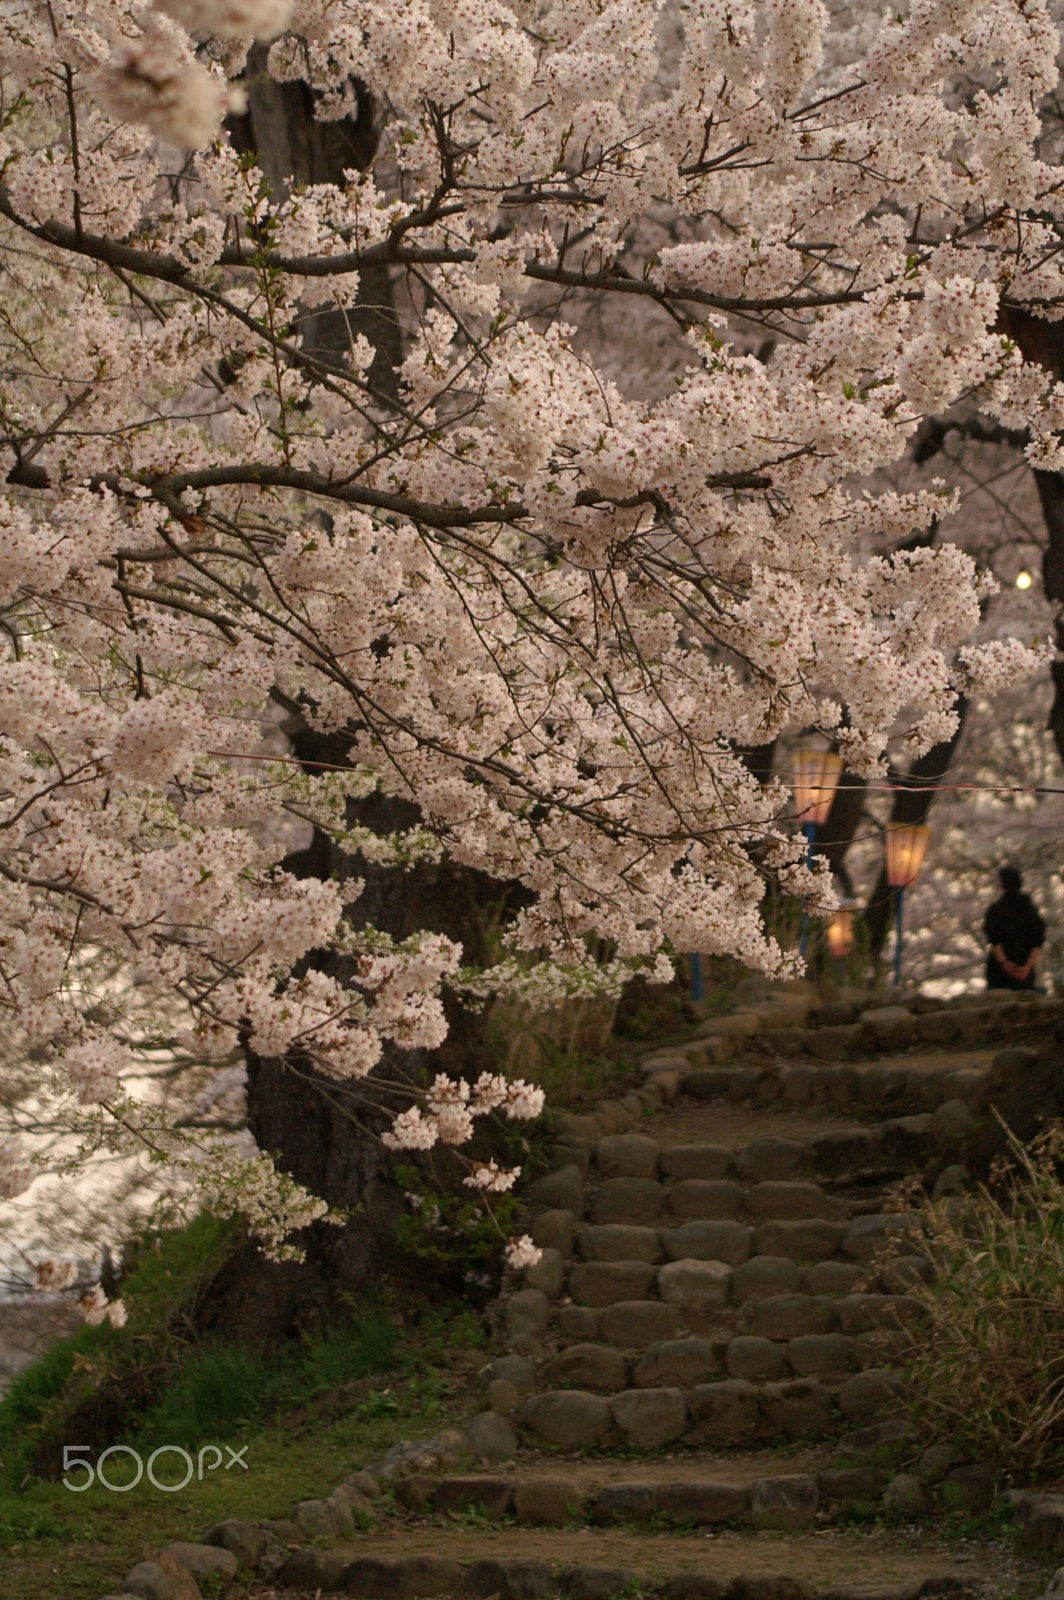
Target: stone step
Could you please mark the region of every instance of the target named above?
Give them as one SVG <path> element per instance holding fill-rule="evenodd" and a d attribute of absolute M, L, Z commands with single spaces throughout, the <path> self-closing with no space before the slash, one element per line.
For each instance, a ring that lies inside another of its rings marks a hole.
<path fill-rule="evenodd" d="M 632 1224 L 593 1224 L 571 1234 L 581 1263 L 570 1268 L 570 1283 L 624 1277 L 649 1283 L 665 1263 L 681 1260 L 716 1260 L 736 1268 L 755 1256 L 783 1257 L 799 1263 L 835 1259 L 862 1264 L 870 1262 L 892 1244 L 911 1254 L 919 1253 L 922 1228 L 917 1212 L 862 1210 L 858 1215 L 837 1218 L 772 1219 L 758 1223 L 749 1218 L 697 1219 L 661 1227 Z M 545 1246 L 564 1258 L 565 1253 L 554 1246 Z M 547 1268 L 548 1277 L 556 1278 L 558 1273 Z M 538 1281 L 535 1273 L 527 1280 L 534 1285 Z"/>
<path fill-rule="evenodd" d="M 800 1334 L 791 1339 L 778 1340 L 761 1333 L 737 1333 L 709 1337 L 694 1335 L 655 1342 L 640 1352 L 626 1352 L 616 1346 L 582 1341 L 565 1345 L 547 1362 L 546 1379 L 555 1387 L 574 1387 L 607 1394 L 627 1388 L 690 1387 L 715 1378 L 776 1379 L 792 1376 L 842 1380 L 853 1372 L 880 1366 L 884 1357 L 882 1348 L 836 1331 Z"/>
<path fill-rule="evenodd" d="M 755 1381 L 748 1378 L 718 1378 L 683 1388 L 676 1386 L 632 1388 L 605 1395 L 588 1389 L 552 1389 L 529 1397 L 520 1419 L 532 1442 L 560 1451 L 580 1451 L 617 1444 L 638 1451 L 658 1451 L 677 1444 L 725 1449 L 747 1448 L 767 1440 L 829 1436 L 848 1426 L 865 1425 L 900 1407 L 902 1390 L 897 1374 L 882 1368 L 869 1368 L 833 1385 L 810 1377 Z"/>

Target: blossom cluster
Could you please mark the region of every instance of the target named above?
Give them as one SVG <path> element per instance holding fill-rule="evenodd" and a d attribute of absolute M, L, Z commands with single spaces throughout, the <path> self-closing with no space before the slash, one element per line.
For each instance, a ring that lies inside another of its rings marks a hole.
<path fill-rule="evenodd" d="M 147 12 L 119 0 L 10 0 L 0 15 L 3 103 L 20 109 L 0 127 L 0 241 L 6 273 L 0 392 L 0 831 L 0 1002 L 35 1063 L 94 1126 L 159 1131 L 125 1087 L 144 1049 L 116 1007 L 78 977 L 85 950 L 131 965 L 158 999 L 158 1035 L 199 1062 L 245 1049 L 364 1083 L 390 1049 L 434 1051 L 447 1034 L 443 993 L 518 993 L 537 1003 L 670 973 L 670 951 L 726 952 L 771 975 L 797 968 L 762 919 L 766 875 L 817 911 L 831 908 L 831 886 L 795 852 L 785 786 L 758 781 L 738 752 L 813 725 L 835 740 L 855 772 L 881 771 L 892 747 L 921 752 L 953 732 L 958 694 L 1013 682 L 1042 658 L 1020 644 L 971 644 L 988 589 L 974 563 L 947 544 L 892 553 L 950 507 L 945 495 L 860 492 L 856 484 L 899 461 L 924 414 L 964 402 L 1029 435 L 1033 463 L 1064 463 L 1064 388 L 1000 332 L 1006 311 L 1064 316 L 1056 167 L 1047 157 L 1038 105 L 1057 80 L 1057 35 L 1045 0 L 914 0 L 900 17 L 806 0 L 432 0 L 163 0 Z M 474 975 L 455 942 L 428 931 L 400 941 L 355 923 L 362 879 L 288 873 L 273 822 L 283 813 L 374 865 L 447 860 L 522 887 L 502 961 Z M 278 186 L 233 145 L 221 121 L 261 92 L 246 63 L 252 38 L 269 39 L 268 74 L 302 84 L 321 119 L 357 117 L 360 93 L 388 117 L 364 168 Z M 528 1119 L 542 1103 L 530 1085 L 440 1077 L 387 1135 L 395 1149 L 462 1144 L 487 1110 Z M 242 1203 L 274 1242 L 317 1212 L 266 1166 L 201 1149 L 187 1155 L 214 1204 Z M 342 751 L 340 775 L 259 759 L 259 735 L 279 702 Z M 348 801 L 373 793 L 420 807 L 421 822 L 377 838 L 350 817 Z M 368 307 L 384 283 L 406 325 L 387 383 L 375 376 L 390 347 Z M 640 339 L 664 324 L 684 330 L 672 372 L 646 375 Z M 28 1186 L 26 1156 L 0 1143 L 0 1199 Z M 318 345 L 321 310 L 351 320 L 342 352 Z M 313 959 L 321 950 L 345 955 L 343 980 Z"/>

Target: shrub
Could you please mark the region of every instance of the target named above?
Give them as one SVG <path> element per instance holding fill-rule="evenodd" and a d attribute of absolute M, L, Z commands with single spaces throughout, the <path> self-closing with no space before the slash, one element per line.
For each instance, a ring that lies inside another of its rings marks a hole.
<path fill-rule="evenodd" d="M 1064 1463 L 1064 1182 L 1059 1171 L 1064 1131 L 1058 1122 L 1026 1148 L 1006 1129 L 1010 1159 L 996 1163 L 989 1185 L 962 1199 L 944 1199 L 925 1208 L 926 1248 L 934 1270 L 933 1281 L 908 1289 L 928 1314 L 913 1331 L 907 1365 L 920 1416 L 940 1433 L 950 1435 L 1005 1478 L 1034 1480 Z"/>

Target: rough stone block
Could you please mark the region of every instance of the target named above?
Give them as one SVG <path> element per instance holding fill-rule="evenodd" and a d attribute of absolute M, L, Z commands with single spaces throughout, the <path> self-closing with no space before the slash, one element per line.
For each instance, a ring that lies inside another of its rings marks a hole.
<path fill-rule="evenodd" d="M 559 1250 L 549 1247 L 542 1247 L 539 1261 L 527 1268 L 525 1274 L 525 1287 L 533 1289 L 538 1289 L 551 1300 L 556 1299 L 561 1293 L 565 1283 L 566 1271 L 566 1258 Z"/>
<path fill-rule="evenodd" d="M 463 1590 L 475 1600 L 487 1600 L 496 1595 L 503 1600 L 543 1600 L 553 1592 L 553 1579 L 551 1569 L 546 1562 L 530 1559 L 485 1559 L 475 1563 L 466 1570 L 463 1579 Z"/>
<path fill-rule="evenodd" d="M 839 1205 L 816 1184 L 791 1180 L 787 1181 L 766 1181 L 755 1184 L 746 1191 L 745 1202 L 747 1211 L 758 1222 L 816 1219 L 835 1220 L 839 1213 Z"/>
<path fill-rule="evenodd" d="M 363 1600 L 419 1600 L 424 1597 L 448 1594 L 458 1588 L 462 1577 L 462 1566 L 458 1561 L 436 1555 L 419 1555 L 390 1560 L 375 1558 L 362 1558 L 349 1563 L 345 1576 L 346 1592 Z"/>
<path fill-rule="evenodd" d="M 743 1191 L 741 1185 L 731 1180 L 709 1180 L 685 1179 L 676 1183 L 668 1192 L 668 1210 L 670 1215 L 681 1221 L 698 1220 L 733 1220 L 737 1218 L 742 1205 Z"/>
<path fill-rule="evenodd" d="M 526 1288 L 515 1292 L 506 1299 L 504 1312 L 506 1329 L 510 1337 L 523 1334 L 538 1340 L 546 1330 L 550 1320 L 551 1308 L 549 1299 L 540 1289 Z"/>
<path fill-rule="evenodd" d="M 854 1291 L 863 1274 L 863 1269 L 855 1263 L 830 1260 L 823 1260 L 803 1269 L 801 1273 L 801 1291 L 808 1294 L 842 1296 Z"/>
<path fill-rule="evenodd" d="M 587 1260 L 610 1262 L 616 1261 L 660 1263 L 663 1258 L 662 1236 L 657 1228 L 626 1225 L 587 1226 L 578 1234 L 577 1245 L 581 1256 Z"/>
<path fill-rule="evenodd" d="M 838 1176 L 870 1164 L 874 1156 L 875 1147 L 871 1129 L 845 1129 L 825 1133 L 812 1138 L 806 1146 L 815 1169 L 829 1176 Z"/>
<path fill-rule="evenodd" d="M 844 1297 L 837 1302 L 839 1325 L 842 1332 L 855 1338 L 878 1328 L 897 1329 L 906 1319 L 920 1315 L 920 1305 L 911 1297 L 903 1295 L 884 1295 L 865 1293 L 856 1293 Z"/>
<path fill-rule="evenodd" d="M 644 1575 L 631 1569 L 582 1566 L 569 1569 L 559 1575 L 557 1585 L 562 1595 L 568 1600 L 611 1600 L 615 1596 L 629 1596 L 646 1588 L 646 1579 Z"/>
<path fill-rule="evenodd" d="M 745 1261 L 751 1253 L 753 1230 L 742 1222 L 722 1220 L 688 1222 L 676 1227 L 662 1230 L 661 1239 L 665 1253 L 670 1260 L 716 1260 L 735 1266 Z"/>
<path fill-rule="evenodd" d="M 734 1579 L 728 1591 L 728 1600 L 812 1600 L 815 1592 L 808 1580 L 777 1573 L 740 1574 Z"/>
<path fill-rule="evenodd" d="M 749 1485 L 739 1485 L 709 1482 L 690 1482 L 661 1485 L 658 1494 L 658 1513 L 677 1523 L 692 1523 L 698 1526 L 744 1520 L 749 1512 L 751 1493 Z"/>
<path fill-rule="evenodd" d="M 790 1066 L 783 1069 L 780 1075 L 781 1099 L 788 1105 L 805 1105 L 816 1099 L 818 1073 L 816 1069 L 804 1066 Z M 775 1038 L 776 1048 L 783 1054 L 789 1056 L 799 1055 L 804 1051 L 806 1035 L 804 1030 L 785 1030 Z"/>
<path fill-rule="evenodd" d="M 637 1449 L 646 1450 L 658 1449 L 682 1436 L 687 1426 L 687 1412 L 683 1393 L 677 1388 L 629 1390 L 611 1397 L 610 1406 L 615 1425 L 628 1443 Z"/>
<path fill-rule="evenodd" d="M 816 1028 L 808 1032 L 806 1044 L 810 1054 L 819 1059 L 827 1061 L 844 1061 L 857 1045 L 862 1031 L 860 1023 Z"/>
<path fill-rule="evenodd" d="M 603 1439 L 610 1430 L 612 1420 L 608 1401 L 603 1397 L 589 1392 L 573 1391 L 548 1391 L 531 1399 L 525 1407 L 525 1423 L 536 1436 L 556 1448 L 568 1450 L 578 1449 Z"/>
<path fill-rule="evenodd" d="M 226 1550 L 236 1558 L 238 1570 L 253 1569 L 259 1560 L 265 1541 L 261 1530 L 254 1524 L 245 1520 L 235 1518 L 226 1520 L 212 1527 L 204 1536 L 203 1543 Z"/>
<path fill-rule="evenodd" d="M 880 1272 L 880 1284 L 885 1293 L 895 1295 L 903 1295 L 915 1285 L 930 1282 L 934 1271 L 930 1258 L 920 1255 L 900 1257 L 888 1263 Z"/>
<path fill-rule="evenodd" d="M 758 1479 L 751 1484 L 750 1519 L 756 1527 L 791 1531 L 811 1526 L 814 1521 L 819 1501 L 819 1494 L 815 1477 L 808 1475 L 794 1475 L 785 1477 Z"/>
<path fill-rule="evenodd" d="M 439 1513 L 459 1512 L 473 1507 L 490 1520 L 497 1520 L 506 1515 L 512 1506 L 514 1487 L 512 1480 L 501 1477 L 455 1477 L 443 1479 L 436 1487 L 432 1500 L 433 1510 Z"/>
<path fill-rule="evenodd" d="M 920 1217 L 914 1212 L 903 1212 L 867 1214 L 853 1218 L 838 1246 L 843 1254 L 856 1262 L 867 1263 L 890 1247 L 895 1250 L 917 1243 L 921 1237 Z"/>
<path fill-rule="evenodd" d="M 660 1172 L 667 1184 L 689 1179 L 704 1181 L 720 1180 L 730 1176 L 732 1169 L 732 1151 L 728 1147 L 709 1144 L 663 1146 L 660 1157 Z"/>
<path fill-rule="evenodd" d="M 517 1453 L 518 1443 L 517 1436 L 512 1425 L 507 1418 L 492 1411 L 487 1411 L 475 1416 L 462 1431 L 468 1449 L 479 1461 L 490 1464 L 513 1459 Z"/>
<path fill-rule="evenodd" d="M 601 1138 L 597 1144 L 596 1154 L 600 1178 L 605 1179 L 614 1177 L 647 1178 L 657 1180 L 660 1149 L 655 1140 L 644 1134 L 629 1133 Z"/>
<path fill-rule="evenodd" d="M 649 1347 L 633 1367 L 632 1386 L 640 1388 L 678 1387 L 684 1389 L 723 1374 L 722 1342 L 693 1337 L 686 1339 L 663 1341 Z"/>
<path fill-rule="evenodd" d="M 547 1210 L 567 1210 L 579 1216 L 584 1212 L 584 1176 L 579 1166 L 568 1164 L 540 1178 L 533 1184 L 530 1194 L 531 1203 Z"/>
<path fill-rule="evenodd" d="M 735 1168 L 740 1178 L 747 1182 L 780 1181 L 791 1179 L 802 1163 L 805 1145 L 797 1141 L 773 1136 L 765 1136 L 755 1140 L 738 1151 L 735 1157 Z"/>
<path fill-rule="evenodd" d="M 851 1376 L 839 1388 L 837 1396 L 839 1406 L 845 1418 L 854 1425 L 863 1425 L 885 1414 L 898 1411 L 904 1388 L 897 1375 L 884 1369 L 870 1368 Z"/>
<path fill-rule="evenodd" d="M 787 1364 L 780 1346 L 771 1340 L 760 1336 L 740 1336 L 731 1340 L 727 1346 L 725 1359 L 728 1372 L 732 1377 L 754 1381 L 760 1381 L 779 1378 L 787 1371 Z"/>
<path fill-rule="evenodd" d="M 600 1185 L 591 1202 L 590 1213 L 593 1223 L 600 1225 L 620 1224 L 624 1225 L 647 1226 L 656 1222 L 664 1204 L 665 1191 L 662 1185 L 651 1179 L 625 1178 L 610 1178 Z"/>
<path fill-rule="evenodd" d="M 579 1487 L 564 1479 L 545 1477 L 517 1483 L 514 1492 L 514 1511 L 518 1522 L 547 1526 L 561 1526 L 570 1520 L 582 1519 L 584 1512 L 584 1497 Z"/>
<path fill-rule="evenodd" d="M 885 1476 L 877 1467 L 852 1467 L 825 1470 L 816 1474 L 821 1504 L 844 1505 L 872 1501 L 880 1495 L 884 1486 Z"/>
<path fill-rule="evenodd" d="M 668 1575 L 659 1586 L 660 1600 L 724 1600 L 730 1591 L 729 1580 L 705 1573 L 691 1572 L 681 1572 Z"/>
<path fill-rule="evenodd" d="M 678 1331 L 677 1311 L 671 1306 L 657 1301 L 628 1301 L 607 1307 L 598 1313 L 600 1338 L 623 1349 L 643 1349 L 662 1340 L 674 1338 Z"/>
<path fill-rule="evenodd" d="M 524 1395 L 533 1393 L 537 1384 L 534 1364 L 524 1356 L 504 1355 L 494 1358 L 491 1369 L 494 1377 L 511 1383 L 520 1394 Z"/>
<path fill-rule="evenodd" d="M 801 1270 L 793 1259 L 772 1254 L 758 1253 L 734 1269 L 732 1276 L 732 1288 L 735 1299 L 741 1303 L 798 1292 L 801 1284 Z"/>
<path fill-rule="evenodd" d="M 657 1509 L 658 1486 L 654 1484 L 620 1483 L 605 1487 L 595 1494 L 589 1509 L 589 1520 L 596 1525 L 605 1526 L 647 1522 Z"/>
<path fill-rule="evenodd" d="M 883 1493 L 881 1504 L 884 1514 L 890 1517 L 921 1517 L 930 1510 L 930 1501 L 927 1489 L 918 1476 L 902 1473 L 892 1478 Z"/>
<path fill-rule="evenodd" d="M 657 1274 L 658 1291 L 663 1301 L 683 1314 L 697 1314 L 726 1305 L 728 1300 L 732 1269 L 721 1261 L 679 1260 L 660 1267 Z"/>
<path fill-rule="evenodd" d="M 948 1509 L 958 1510 L 973 1516 L 983 1515 L 991 1509 L 997 1493 L 997 1483 L 991 1468 L 983 1462 L 950 1468 L 941 1486 L 941 1492 L 944 1503 Z"/>
<path fill-rule="evenodd" d="M 237 1557 L 227 1550 L 205 1543 L 175 1541 L 164 1547 L 163 1553 L 172 1557 L 183 1565 L 195 1580 L 211 1580 L 228 1582 L 235 1578 L 238 1568 Z"/>
<path fill-rule="evenodd" d="M 548 1370 L 551 1381 L 561 1387 L 572 1385 L 580 1389 L 607 1394 L 612 1394 L 628 1386 L 628 1365 L 621 1351 L 612 1346 L 584 1343 L 570 1346 L 558 1354 L 551 1362 Z"/>
<path fill-rule="evenodd" d="M 824 1434 L 833 1426 L 833 1411 L 830 1393 L 814 1379 L 802 1378 L 768 1383 L 761 1394 L 761 1409 L 766 1420 L 773 1430 L 780 1430 L 792 1436 Z"/>
<path fill-rule="evenodd" d="M 138 1563 L 126 1573 L 121 1592 L 125 1595 L 135 1595 L 141 1600 L 200 1600 L 200 1590 L 188 1570 L 172 1556 L 159 1551 L 155 1558 Z"/>
<path fill-rule="evenodd" d="M 559 1335 L 563 1339 L 576 1342 L 588 1342 L 596 1340 L 599 1333 L 599 1312 L 591 1308 L 572 1305 L 563 1305 L 556 1312 L 556 1323 Z"/>
<path fill-rule="evenodd" d="M 575 1266 L 570 1273 L 570 1293 L 576 1303 L 600 1308 L 621 1301 L 643 1299 L 647 1297 L 655 1281 L 658 1269 L 649 1263 L 638 1261 L 591 1261 Z"/>
<path fill-rule="evenodd" d="M 786 1347 L 786 1359 L 796 1376 L 826 1378 L 839 1376 L 850 1371 L 852 1355 L 852 1340 L 839 1333 L 804 1335 L 791 1340 Z"/>
<path fill-rule="evenodd" d="M 836 1303 L 828 1297 L 803 1295 L 799 1293 L 782 1295 L 745 1303 L 740 1313 L 740 1322 L 745 1332 L 786 1342 L 807 1334 L 821 1334 L 834 1332 L 838 1325 Z"/>
<path fill-rule="evenodd" d="M 719 1382 L 695 1386 L 688 1394 L 688 1407 L 693 1427 L 688 1439 L 690 1443 L 722 1446 L 736 1446 L 752 1442 L 757 1434 L 760 1422 L 757 1387 L 745 1380 L 727 1379 Z"/>
<path fill-rule="evenodd" d="M 753 1247 L 755 1255 L 786 1257 L 796 1261 L 813 1261 L 826 1259 L 836 1251 L 846 1230 L 846 1223 L 821 1219 L 811 1219 L 770 1221 L 762 1223 L 755 1229 Z"/>
<path fill-rule="evenodd" d="M 316 1549 L 306 1549 L 288 1553 L 276 1574 L 276 1581 L 285 1588 L 315 1591 L 322 1593 L 336 1593 L 345 1591 L 348 1565 L 347 1557 Z"/>

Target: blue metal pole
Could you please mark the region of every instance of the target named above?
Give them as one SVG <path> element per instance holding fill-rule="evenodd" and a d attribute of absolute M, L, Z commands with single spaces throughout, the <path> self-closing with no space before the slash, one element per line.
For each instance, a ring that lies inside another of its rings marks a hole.
<path fill-rule="evenodd" d="M 904 887 L 899 887 L 896 892 L 896 928 L 894 974 L 894 987 L 900 986 L 901 974 L 901 963 L 903 939 L 903 903 Z"/>

